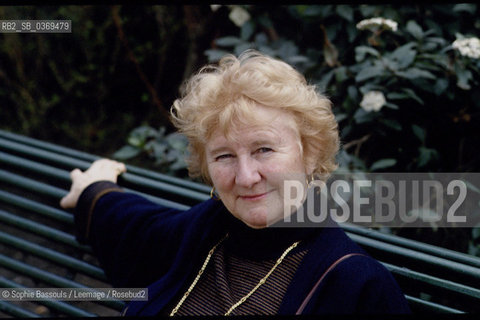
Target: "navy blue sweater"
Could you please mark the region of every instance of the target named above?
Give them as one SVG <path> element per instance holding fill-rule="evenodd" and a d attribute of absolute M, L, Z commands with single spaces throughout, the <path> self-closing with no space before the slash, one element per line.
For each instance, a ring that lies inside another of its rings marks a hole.
<path fill-rule="evenodd" d="M 126 315 L 155 315 L 169 312 L 172 305 L 178 301 L 192 281 L 200 268 L 208 252 L 225 234 L 232 217 L 220 201 L 209 200 L 199 204 L 186 211 L 161 206 L 137 195 L 120 192 L 109 192 L 99 198 L 89 218 L 76 216 L 83 234 L 88 224 L 88 241 L 92 246 L 108 278 L 115 287 L 148 287 L 149 301 L 133 301 L 127 306 Z M 407 302 L 391 274 L 378 262 L 370 257 L 345 234 L 338 226 L 331 225 L 308 232 L 308 236 L 301 243 L 299 249 L 308 249 L 308 253 L 302 261 L 287 291 L 280 307 L 279 314 L 295 314 L 317 281 L 333 263 L 346 254 L 360 253 L 341 262 L 326 275 L 303 310 L 303 314 L 374 313 L 406 313 L 410 312 Z"/>

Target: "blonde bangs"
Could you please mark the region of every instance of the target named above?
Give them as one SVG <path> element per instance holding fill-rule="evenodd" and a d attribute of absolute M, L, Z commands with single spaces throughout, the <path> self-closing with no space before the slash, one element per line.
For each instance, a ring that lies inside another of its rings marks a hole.
<path fill-rule="evenodd" d="M 190 175 L 194 177 L 202 176 L 207 183 L 211 183 L 206 164 L 204 147 L 207 141 L 217 129 L 227 137 L 233 138 L 232 133 L 238 125 L 262 125 L 255 116 L 255 106 L 260 105 L 284 110 L 293 116 L 299 133 L 300 146 L 306 166 L 312 168 L 314 173 L 321 177 L 326 176 L 336 168 L 335 157 L 339 147 L 338 126 L 332 111 L 330 100 L 317 92 L 314 86 L 308 85 L 304 77 L 288 64 L 253 51 L 248 51 L 238 57 L 227 55 L 216 65 L 206 66 L 186 82 L 182 89 L 182 97 L 175 101 L 171 109 L 172 121 L 179 131 L 186 135 L 189 140 L 190 157 L 187 161 Z"/>

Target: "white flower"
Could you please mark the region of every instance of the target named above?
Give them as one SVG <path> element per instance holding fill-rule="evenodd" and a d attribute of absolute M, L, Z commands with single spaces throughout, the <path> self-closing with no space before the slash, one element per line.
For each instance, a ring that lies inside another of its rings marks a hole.
<path fill-rule="evenodd" d="M 250 18 L 250 14 L 243 8 L 239 6 L 233 6 L 232 10 L 230 12 L 229 17 L 232 22 L 239 27 L 240 27 L 246 22 L 251 19 Z"/>
<path fill-rule="evenodd" d="M 364 110 L 368 112 L 373 111 L 378 111 L 386 104 L 386 100 L 384 94 L 380 91 L 369 91 L 364 95 L 360 105 Z"/>
<path fill-rule="evenodd" d="M 453 48 L 458 50 L 462 56 L 466 56 L 475 59 L 479 59 L 480 57 L 480 39 L 475 37 L 470 38 L 458 39 L 453 42 L 452 46 Z"/>
<path fill-rule="evenodd" d="M 397 31 L 398 25 L 398 23 L 390 19 L 386 19 L 381 17 L 377 17 L 377 18 L 366 19 L 361 21 L 357 23 L 356 28 L 360 30 L 368 29 L 373 31 L 375 29 L 379 27 L 381 27 L 385 29 L 393 31 Z"/>
<path fill-rule="evenodd" d="M 215 12 L 216 11 L 223 5 L 213 4 L 211 4 L 210 6 L 211 10 Z"/>

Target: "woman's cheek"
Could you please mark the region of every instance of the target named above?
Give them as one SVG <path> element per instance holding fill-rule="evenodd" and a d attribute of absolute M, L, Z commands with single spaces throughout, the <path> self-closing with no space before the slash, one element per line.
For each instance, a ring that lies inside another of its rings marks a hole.
<path fill-rule="evenodd" d="M 233 178 L 233 171 L 228 165 L 218 164 L 213 167 L 211 171 L 211 176 L 214 183 L 217 187 L 217 188 L 221 187 L 225 187 L 231 184 L 232 176 Z"/>

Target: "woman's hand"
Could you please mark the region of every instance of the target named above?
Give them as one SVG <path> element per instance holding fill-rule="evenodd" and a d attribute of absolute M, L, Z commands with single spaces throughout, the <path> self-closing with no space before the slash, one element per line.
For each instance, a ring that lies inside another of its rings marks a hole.
<path fill-rule="evenodd" d="M 101 159 L 92 163 L 89 169 L 84 172 L 77 168 L 73 170 L 70 174 L 72 181 L 70 192 L 66 196 L 61 199 L 60 204 L 61 207 L 66 209 L 76 207 L 77 201 L 84 189 L 94 182 L 101 181 L 111 181 L 116 183 L 118 176 L 126 171 L 126 166 L 122 163 L 113 160 L 105 159 Z"/>

